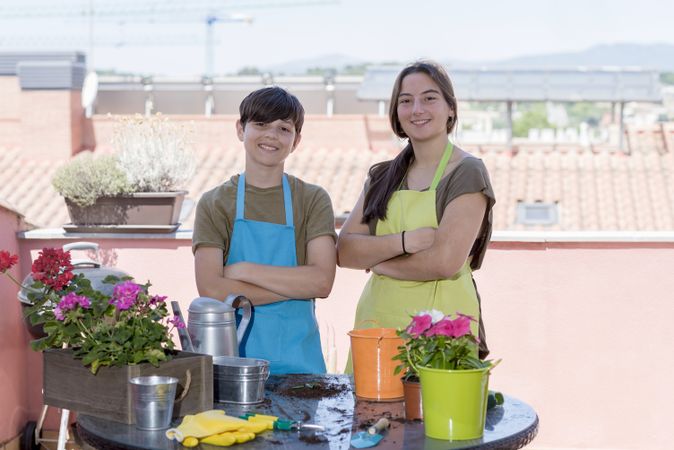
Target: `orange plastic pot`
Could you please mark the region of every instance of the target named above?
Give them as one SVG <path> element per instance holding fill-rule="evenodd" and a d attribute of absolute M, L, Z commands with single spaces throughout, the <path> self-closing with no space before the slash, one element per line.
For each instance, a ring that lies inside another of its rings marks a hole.
<path fill-rule="evenodd" d="M 397 336 L 395 328 L 368 328 L 349 331 L 351 346 L 356 396 L 361 399 L 381 401 L 389 401 L 398 400 L 403 397 L 403 385 L 399 374 L 394 376 L 395 367 L 400 363 L 392 359 L 398 352 L 398 346 L 403 345 L 403 340 Z"/>

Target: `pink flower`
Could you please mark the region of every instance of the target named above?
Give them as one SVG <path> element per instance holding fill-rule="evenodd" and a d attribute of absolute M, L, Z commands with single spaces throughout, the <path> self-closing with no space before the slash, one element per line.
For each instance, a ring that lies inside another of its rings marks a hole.
<path fill-rule="evenodd" d="M 178 329 L 182 329 L 186 328 L 186 324 L 182 321 L 180 317 L 176 316 L 174 316 L 174 317 L 168 320 L 168 323 L 173 325 L 174 326 Z"/>
<path fill-rule="evenodd" d="M 78 305 L 86 309 L 90 307 L 90 300 L 85 296 L 77 296 L 74 292 L 70 292 L 62 298 L 57 307 L 62 314 L 63 311 L 74 310 Z M 63 320 L 62 318 L 58 320 Z"/>
<path fill-rule="evenodd" d="M 55 318 L 60 321 L 61 321 L 65 320 L 65 316 L 62 310 L 61 310 L 58 305 L 56 308 L 55 306 L 53 313 L 54 311 Z"/>
<path fill-rule="evenodd" d="M 167 296 L 153 295 L 150 299 L 149 303 L 150 305 L 154 305 L 165 301 L 167 298 Z"/>
<path fill-rule="evenodd" d="M 414 338 L 418 337 L 431 327 L 432 321 L 432 316 L 428 314 L 420 314 L 412 317 L 412 323 L 408 327 L 406 331 Z"/>
<path fill-rule="evenodd" d="M 446 317 L 435 324 L 423 334 L 427 337 L 441 335 L 450 337 L 454 336 L 455 328 L 455 323 L 450 319 Z"/>
<path fill-rule="evenodd" d="M 467 335 L 471 334 L 470 323 L 471 325 L 472 318 L 469 316 L 458 314 L 458 316 L 453 322 L 453 331 L 452 336 L 458 338 Z"/>
<path fill-rule="evenodd" d="M 129 280 L 116 284 L 113 290 L 113 295 L 109 303 L 115 305 L 117 310 L 128 310 L 134 305 L 141 290 L 141 286 Z"/>

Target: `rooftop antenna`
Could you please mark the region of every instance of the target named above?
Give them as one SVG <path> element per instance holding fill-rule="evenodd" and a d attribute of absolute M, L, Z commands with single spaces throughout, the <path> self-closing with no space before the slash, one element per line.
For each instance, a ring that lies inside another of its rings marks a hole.
<path fill-rule="evenodd" d="M 81 104 L 85 111 L 85 118 L 91 118 L 93 114 L 93 106 L 97 96 L 98 88 L 98 76 L 96 72 L 92 70 L 88 72 L 84 80 L 81 95 Z"/>
<path fill-rule="evenodd" d="M 241 22 L 249 24 L 253 23 L 253 17 L 249 15 L 237 13 L 233 14 L 219 15 L 214 13 L 210 13 L 205 17 L 206 31 L 205 54 L 205 77 L 212 78 L 214 74 L 215 45 L 214 36 L 214 24 L 218 22 L 227 23 L 232 23 Z"/>
<path fill-rule="evenodd" d="M 97 96 L 98 88 L 98 77 L 94 65 L 94 3 L 93 5 L 94 0 L 89 0 L 88 5 L 88 44 L 89 48 L 87 61 L 88 71 L 83 84 L 81 95 L 81 104 L 85 111 L 85 118 L 91 118 L 93 114 L 93 105 Z"/>

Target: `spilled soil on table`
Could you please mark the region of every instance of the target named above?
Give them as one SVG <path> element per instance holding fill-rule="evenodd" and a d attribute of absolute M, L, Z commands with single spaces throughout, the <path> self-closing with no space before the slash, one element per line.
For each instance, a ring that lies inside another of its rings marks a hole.
<path fill-rule="evenodd" d="M 312 380 L 311 377 L 304 375 L 289 375 L 279 387 L 277 392 L 284 396 L 306 399 L 321 399 L 339 396 L 344 393 L 351 393 L 351 388 L 349 384 L 345 384 L 336 377 L 329 378 L 319 381 Z"/>

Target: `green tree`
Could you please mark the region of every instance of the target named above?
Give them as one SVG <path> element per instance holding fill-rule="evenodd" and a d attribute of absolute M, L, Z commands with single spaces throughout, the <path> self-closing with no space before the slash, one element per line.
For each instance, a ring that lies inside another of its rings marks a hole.
<path fill-rule="evenodd" d="M 513 121 L 513 136 L 518 137 L 527 137 L 530 129 L 535 128 L 550 128 L 551 126 L 547 119 L 547 111 L 544 103 L 534 103 L 530 104 L 518 105 L 519 109 L 524 109 L 520 117 Z"/>
<path fill-rule="evenodd" d="M 363 75 L 366 73 L 367 69 L 370 64 L 368 63 L 362 63 L 364 64 L 350 65 L 346 65 L 341 72 L 342 73 L 346 75 Z"/>
<path fill-rule="evenodd" d="M 597 126 L 604 114 L 609 111 L 609 107 L 606 105 L 593 102 L 576 102 L 568 105 L 566 109 L 569 117 L 569 125 L 576 126 L 583 122 L 587 123 L 592 126 Z"/>
<path fill-rule="evenodd" d="M 664 72 L 660 74 L 660 81 L 662 84 L 673 85 L 674 85 L 674 72 Z"/>
<path fill-rule="evenodd" d="M 237 75 L 259 75 L 263 73 L 257 68 L 258 67 L 253 66 L 244 66 L 244 67 L 238 70 Z"/>

